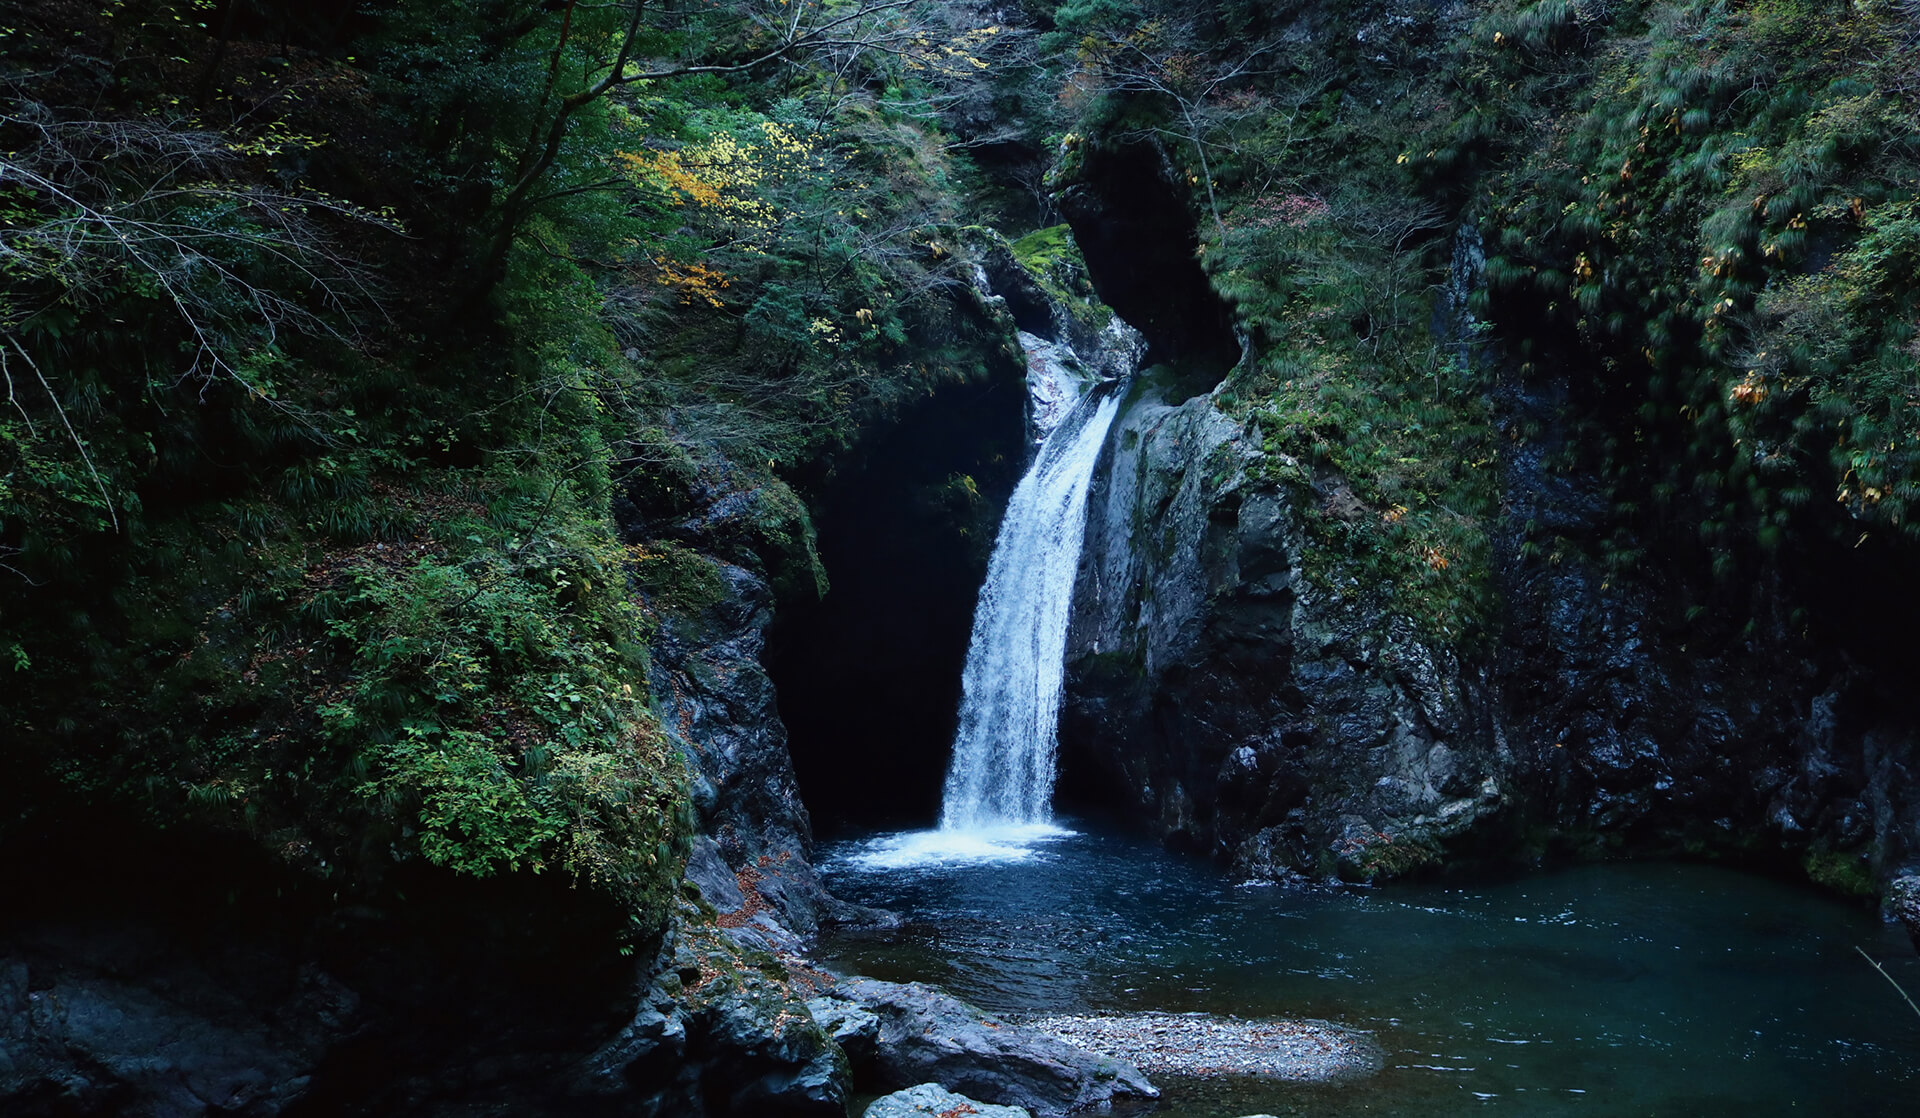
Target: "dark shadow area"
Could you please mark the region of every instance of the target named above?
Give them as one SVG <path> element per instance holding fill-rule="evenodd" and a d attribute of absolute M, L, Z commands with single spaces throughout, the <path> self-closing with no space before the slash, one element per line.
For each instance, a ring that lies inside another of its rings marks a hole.
<path fill-rule="evenodd" d="M 811 488 L 820 548 L 832 586 L 823 601 L 783 604 L 769 634 L 764 663 L 775 684 L 801 790 L 819 836 L 852 827 L 926 826 L 935 819 L 957 714 L 960 680 L 977 595 L 1005 503 L 1026 462 L 1025 392 L 1018 368 L 1007 367 L 987 380 L 945 387 L 904 412 L 889 429 Z"/>
<path fill-rule="evenodd" d="M 1195 256 L 1197 245 L 1192 213 L 1184 194 L 1167 180 L 1159 153 L 1148 143 L 1088 145 L 1079 182 L 1059 194 L 1058 203 L 1080 247 L 1098 297 L 1148 339 L 1147 363 L 1177 362 L 1186 367 L 1213 366 L 1216 380 L 1240 357 L 1229 308 L 1215 295 Z"/>
<path fill-rule="evenodd" d="M 565 1085 L 575 1063 L 620 1027 L 631 1012 L 637 960 L 651 955 L 652 945 L 621 957 L 622 913 L 563 873 L 470 878 L 425 865 L 393 873 L 377 898 L 340 893 L 319 877 L 292 872 L 246 840 L 141 827 L 105 812 L 48 819 L 0 845 L 0 999 L 62 1007 L 13 1040 L 9 1070 L 30 1080 L 12 1115 L 136 1114 L 153 1096 L 226 1091 L 285 1101 L 288 1116 L 480 1112 L 597 1114 L 567 1097 Z M 176 1089 L 163 1084 L 183 1068 L 191 1078 Z M 56 1069 L 36 1090 L 31 1079 Z"/>

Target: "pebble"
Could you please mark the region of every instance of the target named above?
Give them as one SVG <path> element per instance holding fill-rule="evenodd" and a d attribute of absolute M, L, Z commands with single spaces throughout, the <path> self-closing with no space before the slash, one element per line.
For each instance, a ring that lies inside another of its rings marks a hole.
<path fill-rule="evenodd" d="M 1369 1033 L 1323 1021 L 1300 1019 L 1243 1019 L 1202 1014 L 1134 1014 L 1049 1016 L 1027 1020 L 1023 1024 L 1073 1045 L 1137 1066 L 1142 1072 L 1202 1077 L 1247 1075 L 1271 1077 L 1296 1082 L 1318 1082 L 1371 1074 L 1383 1067 L 1385 1055 Z"/>

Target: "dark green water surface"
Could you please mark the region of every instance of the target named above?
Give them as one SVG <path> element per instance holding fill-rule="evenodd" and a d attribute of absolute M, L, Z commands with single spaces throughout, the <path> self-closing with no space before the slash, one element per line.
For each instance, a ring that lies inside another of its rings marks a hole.
<path fill-rule="evenodd" d="M 1920 1019 L 1854 950 L 1863 947 L 1920 997 L 1920 962 L 1904 935 L 1866 909 L 1765 877 L 1707 865 L 1644 863 L 1594 865 L 1467 885 L 1451 881 L 1309 891 L 1236 885 L 1207 863 L 1173 856 L 1142 840 L 1087 830 L 1043 844 L 1027 862 L 860 870 L 851 860 L 862 844 L 846 843 L 824 852 L 830 886 L 847 899 L 896 910 L 910 922 L 898 933 L 840 936 L 821 945 L 830 968 L 894 980 L 931 981 L 984 1008 L 1013 1016 L 1038 1012 L 1159 1010 L 1324 1018 L 1373 1031 L 1388 1053 L 1386 1071 L 1368 1080 L 1314 1087 L 1244 1079 L 1190 1082 L 1155 1077 L 1165 1094 L 1154 1115 L 1206 1118 L 1247 1114 L 1356 1115 L 1920 1115 Z"/>

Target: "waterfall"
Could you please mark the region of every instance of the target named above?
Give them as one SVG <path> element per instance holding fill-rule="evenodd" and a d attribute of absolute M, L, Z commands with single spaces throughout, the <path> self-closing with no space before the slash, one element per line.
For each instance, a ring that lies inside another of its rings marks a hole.
<path fill-rule="evenodd" d="M 963 696 L 938 830 L 886 836 L 871 842 L 851 861 L 866 868 L 895 868 L 959 862 L 1018 860 L 1029 856 L 1033 840 L 1066 833 L 1050 825 L 1057 729 L 1071 601 L 1084 536 L 1088 490 L 1109 429 L 1119 409 L 1121 392 L 1087 372 L 1073 350 L 1023 332 L 1018 336 L 1028 356 L 1032 423 L 1040 446 L 1008 502 L 977 603 L 963 677 Z M 1137 335 L 1120 323 L 1112 332 L 1131 360 L 1138 355 Z"/>
<path fill-rule="evenodd" d="M 964 672 L 960 720 L 944 791 L 941 830 L 956 831 L 1048 822 L 1055 774 L 1056 733 L 1070 605 L 1086 521 L 1086 497 L 1105 436 L 1118 408 L 1118 395 L 1070 376 L 1055 347 L 1024 334 L 1032 366 L 1038 423 L 1051 422 L 1033 462 L 1009 501 L 978 599 Z"/>

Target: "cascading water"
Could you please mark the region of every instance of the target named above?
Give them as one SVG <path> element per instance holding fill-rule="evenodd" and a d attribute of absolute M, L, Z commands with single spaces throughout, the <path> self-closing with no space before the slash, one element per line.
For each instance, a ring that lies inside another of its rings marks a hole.
<path fill-rule="evenodd" d="M 1057 727 L 1071 599 L 1084 535 L 1087 493 L 1121 394 L 1087 375 L 1069 349 L 1023 332 L 1019 338 L 1029 357 L 1029 386 L 1039 450 L 1008 503 L 977 604 L 963 678 L 963 696 L 939 829 L 877 839 L 855 861 L 873 867 L 1026 857 L 1034 840 L 1064 833 L 1050 824 Z"/>
<path fill-rule="evenodd" d="M 1009 501 L 977 605 L 964 674 L 960 723 L 944 791 L 941 830 L 956 831 L 1048 823 L 1054 782 L 1056 734 L 1069 611 L 1086 521 L 1086 496 L 1107 430 L 1118 407 L 1118 395 L 1075 384 L 1080 396 L 1046 435 L 1034 462 Z"/>

